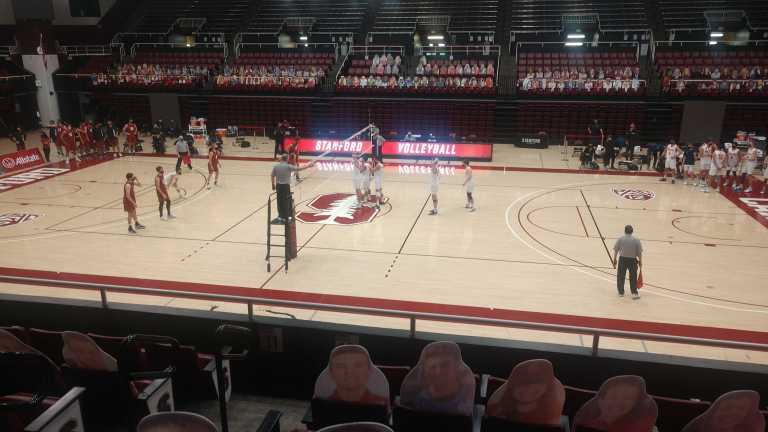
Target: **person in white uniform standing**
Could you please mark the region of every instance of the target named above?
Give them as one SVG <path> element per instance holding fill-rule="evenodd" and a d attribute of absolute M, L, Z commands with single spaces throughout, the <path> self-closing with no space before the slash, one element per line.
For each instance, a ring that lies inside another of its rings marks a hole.
<path fill-rule="evenodd" d="M 714 178 L 714 185 L 719 192 L 721 189 L 721 177 L 723 176 L 725 168 L 727 156 L 725 152 L 721 147 L 717 146 L 713 154 L 713 158 L 709 173 L 710 178 Z"/>
<path fill-rule="evenodd" d="M 738 173 L 739 165 L 741 161 L 741 152 L 735 144 L 731 144 L 727 152 L 727 169 L 725 183 L 726 187 L 730 183 L 733 190 L 737 190 L 737 186 L 738 186 L 736 177 Z"/>
<path fill-rule="evenodd" d="M 380 205 L 384 202 L 383 189 L 383 172 L 384 166 L 382 161 L 380 157 L 378 158 L 374 157 L 372 167 L 374 183 L 376 198 L 376 208 L 380 208 Z"/>
<path fill-rule="evenodd" d="M 430 189 L 433 206 L 433 209 L 429 213 L 429 215 L 438 215 L 438 196 L 440 181 L 439 161 L 436 157 L 431 163 L 430 172 Z"/>
<path fill-rule="evenodd" d="M 465 177 L 463 185 L 466 190 L 467 202 L 465 206 L 471 212 L 475 211 L 473 192 L 474 192 L 475 185 L 473 173 L 469 160 L 463 161 Z"/>
<path fill-rule="evenodd" d="M 700 172 L 699 183 L 696 184 L 701 186 L 701 192 L 708 192 L 708 174 L 711 166 L 712 156 L 713 151 L 711 147 L 711 143 L 708 141 L 702 144 L 699 149 L 700 168 Z"/>
<path fill-rule="evenodd" d="M 359 155 L 353 155 L 352 164 L 352 178 L 353 188 L 355 192 L 357 199 L 356 208 L 363 204 L 362 184 L 360 171 L 361 169 L 362 161 Z"/>
<path fill-rule="evenodd" d="M 754 142 L 750 141 L 748 147 L 748 148 L 743 156 L 740 173 L 740 182 L 746 193 L 752 193 L 752 183 L 749 178 L 756 167 L 758 150 L 755 146 Z"/>
<path fill-rule="evenodd" d="M 671 183 L 674 184 L 675 182 L 676 169 L 677 165 L 678 155 L 680 152 L 680 148 L 674 140 L 671 140 L 669 144 L 666 146 L 665 153 L 665 168 L 664 177 L 659 181 L 666 181 L 667 175 L 671 176 Z"/>

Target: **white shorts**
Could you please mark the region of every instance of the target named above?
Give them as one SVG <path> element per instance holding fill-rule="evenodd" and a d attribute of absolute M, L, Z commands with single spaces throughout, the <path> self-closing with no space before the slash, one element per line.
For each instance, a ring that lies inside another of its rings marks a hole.
<path fill-rule="evenodd" d="M 354 175 L 352 179 L 353 184 L 353 188 L 357 191 L 361 190 L 362 187 L 361 180 L 359 177 L 360 176 Z"/>
<path fill-rule="evenodd" d="M 738 166 L 738 161 L 736 162 L 730 162 L 729 160 L 727 169 L 731 171 L 736 171 L 736 170 Z"/>
<path fill-rule="evenodd" d="M 724 170 L 722 169 L 718 169 L 716 165 L 715 163 L 711 164 L 709 171 L 709 175 L 712 176 L 721 176 L 724 174 Z"/>
<path fill-rule="evenodd" d="M 768 178 L 768 162 L 764 162 L 763 173 L 763 177 L 764 177 Z"/>
<path fill-rule="evenodd" d="M 685 172 L 689 173 L 693 173 L 695 170 L 695 165 L 687 164 L 685 165 L 684 166 Z"/>
<path fill-rule="evenodd" d="M 439 190 L 439 185 L 434 185 L 434 184 L 430 186 L 430 193 L 434 195 L 438 194 Z"/>
<path fill-rule="evenodd" d="M 746 175 L 752 174 L 756 166 L 756 161 L 752 161 L 746 160 L 741 166 L 740 173 L 743 174 L 748 174 Z"/>
<path fill-rule="evenodd" d="M 362 189 L 367 191 L 370 190 L 370 186 L 371 182 L 370 176 L 368 176 L 362 180 Z"/>
<path fill-rule="evenodd" d="M 471 181 L 467 183 L 465 187 L 466 187 L 466 192 L 469 193 L 473 193 L 475 188 L 475 186 L 474 182 Z"/>
<path fill-rule="evenodd" d="M 702 158 L 700 162 L 701 166 L 701 171 L 708 171 L 710 168 L 711 164 L 711 160 L 703 159 Z"/>
<path fill-rule="evenodd" d="M 665 162 L 665 168 L 668 169 L 675 170 L 676 168 L 676 159 L 671 158 L 667 158 Z"/>
<path fill-rule="evenodd" d="M 382 185 L 383 179 L 381 175 L 374 175 L 374 180 L 375 188 L 377 191 L 381 191 L 382 189 Z"/>

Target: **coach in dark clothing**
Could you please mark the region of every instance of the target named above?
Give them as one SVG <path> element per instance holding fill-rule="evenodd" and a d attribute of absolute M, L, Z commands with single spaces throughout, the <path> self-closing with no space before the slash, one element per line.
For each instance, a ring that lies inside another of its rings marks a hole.
<path fill-rule="evenodd" d="M 615 169 L 616 146 L 611 135 L 608 135 L 605 141 L 604 146 L 603 162 L 604 168 L 608 168 Z"/>
<path fill-rule="evenodd" d="M 587 132 L 592 138 L 592 143 L 596 146 L 603 143 L 604 132 L 597 119 L 594 119 L 592 123 L 587 127 Z"/>
<path fill-rule="evenodd" d="M 288 163 L 288 154 L 280 154 L 280 162 L 273 167 L 271 174 L 272 189 L 277 192 L 277 201 L 278 217 L 272 221 L 272 223 L 281 224 L 285 223 L 292 214 L 291 208 L 292 204 L 291 190 L 290 187 L 292 173 L 307 169 L 314 165 L 314 161 L 303 167 L 292 165 Z"/>
<path fill-rule="evenodd" d="M 629 270 L 630 288 L 632 296 L 635 300 L 640 298 L 637 289 L 637 284 L 638 266 L 642 269 L 642 254 L 643 250 L 642 245 L 639 239 L 633 237 L 633 228 L 630 224 L 625 227 L 625 235 L 617 240 L 614 246 L 614 251 L 613 264 L 615 269 L 618 263 L 617 282 L 617 287 L 619 296 L 624 297 L 624 287 L 627 270 Z"/>
<path fill-rule="evenodd" d="M 11 141 L 15 143 L 17 151 L 21 151 L 26 149 L 26 136 L 21 127 L 17 127 L 16 129 L 11 132 L 10 137 Z"/>

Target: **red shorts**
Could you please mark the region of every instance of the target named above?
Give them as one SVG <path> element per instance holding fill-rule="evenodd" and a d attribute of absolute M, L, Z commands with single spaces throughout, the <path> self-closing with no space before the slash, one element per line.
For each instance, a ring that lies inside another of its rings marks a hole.
<path fill-rule="evenodd" d="M 123 202 L 124 211 L 130 213 L 137 211 L 135 205 L 126 199 L 124 199 Z"/>
<path fill-rule="evenodd" d="M 105 146 L 105 141 L 103 140 L 95 140 L 95 146 L 100 149 L 103 149 Z"/>
<path fill-rule="evenodd" d="M 157 196 L 158 200 L 160 203 L 164 203 L 166 199 L 158 192 L 157 191 Z M 167 195 L 167 192 L 166 193 Z"/>
<path fill-rule="evenodd" d="M 128 135 L 126 138 L 126 142 L 129 144 L 136 144 L 138 140 L 138 137 L 134 135 Z"/>
<path fill-rule="evenodd" d="M 76 146 L 74 142 L 65 142 L 63 143 L 66 150 L 70 152 L 74 152 L 76 150 Z"/>
<path fill-rule="evenodd" d="M 219 171 L 219 170 L 218 166 L 214 166 L 210 164 L 208 166 L 208 172 L 211 173 L 218 173 Z"/>

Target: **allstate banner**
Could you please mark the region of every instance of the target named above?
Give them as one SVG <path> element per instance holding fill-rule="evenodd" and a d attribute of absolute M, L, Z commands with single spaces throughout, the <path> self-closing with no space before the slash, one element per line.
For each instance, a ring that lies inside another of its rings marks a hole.
<path fill-rule="evenodd" d="M 493 145 L 489 143 L 456 143 L 434 142 L 384 141 L 381 154 L 386 158 L 418 159 L 433 158 L 460 160 L 465 159 L 491 161 Z M 348 156 L 357 153 L 371 153 L 371 140 L 356 140 L 350 141 L 326 139 L 317 139 L 303 138 L 298 140 L 298 149 L 301 154 L 314 155 L 324 154 Z M 284 152 L 288 150 L 293 141 L 287 138 L 284 142 Z"/>
<path fill-rule="evenodd" d="M 6 173 L 13 172 L 30 168 L 43 164 L 44 160 L 38 148 L 33 148 L 0 156 L 0 164 L 2 168 L 1 172 Z"/>

